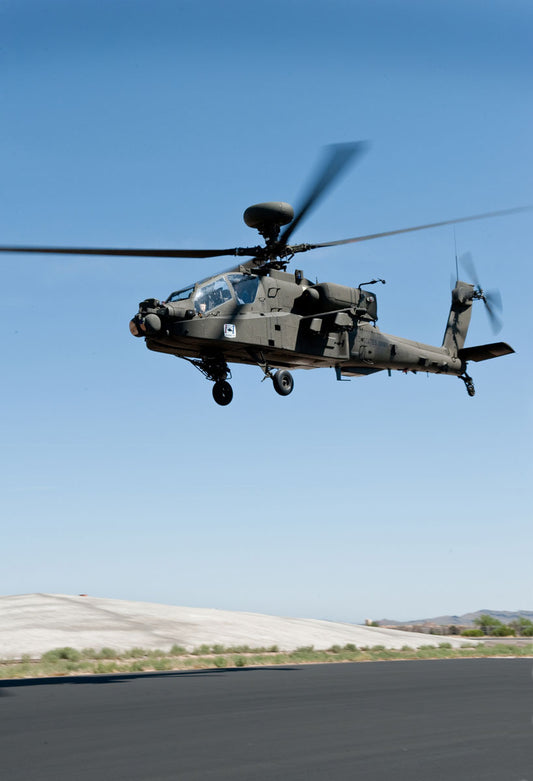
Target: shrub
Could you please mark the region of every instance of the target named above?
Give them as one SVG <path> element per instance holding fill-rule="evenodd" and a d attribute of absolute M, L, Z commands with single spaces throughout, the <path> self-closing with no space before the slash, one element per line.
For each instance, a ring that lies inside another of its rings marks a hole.
<path fill-rule="evenodd" d="M 213 664 L 218 668 L 223 668 L 227 666 L 226 664 L 226 660 L 223 656 L 218 656 L 213 660 Z"/>
<path fill-rule="evenodd" d="M 94 648 L 83 648 L 81 652 L 82 656 L 87 659 L 94 659 L 96 656 L 96 652 Z"/>
<path fill-rule="evenodd" d="M 233 653 L 248 653 L 252 651 L 252 649 L 247 645 L 238 645 L 234 646 L 231 646 L 225 650 L 228 652 Z"/>
<path fill-rule="evenodd" d="M 94 668 L 94 672 L 98 674 L 107 674 L 115 672 L 117 669 L 117 665 L 114 661 L 108 662 L 99 661 Z"/>
<path fill-rule="evenodd" d="M 179 645 L 175 644 L 173 644 L 170 650 L 170 654 L 174 656 L 179 656 L 186 655 L 187 653 L 186 649 L 183 647 Z"/>
<path fill-rule="evenodd" d="M 93 658 L 102 659 L 115 659 L 120 655 L 115 650 L 108 647 L 104 647 L 96 654 L 95 654 Z"/>
<path fill-rule="evenodd" d="M 60 660 L 79 661 L 81 658 L 81 653 L 78 651 L 70 647 L 64 647 L 62 648 L 54 649 L 42 655 L 41 661 L 46 662 L 55 662 Z"/>
<path fill-rule="evenodd" d="M 196 648 L 192 651 L 193 656 L 194 655 L 205 655 L 210 653 L 211 652 L 211 648 L 208 644 L 203 644 Z"/>
<path fill-rule="evenodd" d="M 129 671 L 132 672 L 140 672 L 144 671 L 145 667 L 145 663 L 140 660 L 136 660 L 138 661 L 132 662 L 129 666 Z"/>
<path fill-rule="evenodd" d="M 151 662 L 151 666 L 157 671 L 165 671 L 171 669 L 172 664 L 170 659 L 166 658 L 156 657 Z"/>
<path fill-rule="evenodd" d="M 502 625 L 495 628 L 492 632 L 492 636 L 500 637 L 511 636 L 515 636 L 515 630 L 506 625 Z"/>
<path fill-rule="evenodd" d="M 131 658 L 146 658 L 147 652 L 144 648 L 135 647 L 126 652 L 125 656 Z"/>
<path fill-rule="evenodd" d="M 238 656 L 234 658 L 234 666 L 239 667 L 244 667 L 246 664 L 246 660 L 243 656 Z"/>
<path fill-rule="evenodd" d="M 479 637 L 484 636 L 484 632 L 480 629 L 466 629 L 461 632 L 461 636 L 470 637 Z"/>

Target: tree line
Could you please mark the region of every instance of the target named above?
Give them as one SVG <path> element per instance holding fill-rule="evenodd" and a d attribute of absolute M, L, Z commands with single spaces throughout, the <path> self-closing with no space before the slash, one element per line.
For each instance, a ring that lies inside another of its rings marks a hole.
<path fill-rule="evenodd" d="M 472 621 L 476 627 L 475 629 L 466 629 L 460 632 L 462 636 L 488 636 L 503 637 L 508 636 L 533 637 L 533 621 L 522 617 L 515 618 L 507 624 L 487 614 L 483 614 Z"/>

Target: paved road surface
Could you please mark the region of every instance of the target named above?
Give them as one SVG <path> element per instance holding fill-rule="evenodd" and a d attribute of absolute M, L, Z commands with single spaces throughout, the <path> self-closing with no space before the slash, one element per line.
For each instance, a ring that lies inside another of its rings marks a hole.
<path fill-rule="evenodd" d="M 359 779 L 366 781 L 533 781 L 533 660 L 485 659 L 400 662 L 247 669 L 0 682 L 0 778 L 4 781 L 174 781 L 235 780 L 331 781 Z"/>

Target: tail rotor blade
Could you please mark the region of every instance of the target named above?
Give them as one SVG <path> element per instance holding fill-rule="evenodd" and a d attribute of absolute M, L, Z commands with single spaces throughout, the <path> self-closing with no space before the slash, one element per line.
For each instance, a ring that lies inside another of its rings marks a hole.
<path fill-rule="evenodd" d="M 478 287 L 480 287 L 479 279 L 472 255 L 470 252 L 465 252 L 459 259 L 459 263 L 466 273 L 472 283 Z"/>
<path fill-rule="evenodd" d="M 498 312 L 502 312 L 503 309 L 502 298 L 499 290 L 493 289 L 486 292 L 485 295 L 485 301 L 487 305 Z"/>
<path fill-rule="evenodd" d="M 503 324 L 502 320 L 499 316 L 494 310 L 493 306 L 485 299 L 484 301 L 485 307 L 489 320 L 492 329 L 495 334 L 501 330 Z"/>
<path fill-rule="evenodd" d="M 503 310 L 501 294 L 498 290 L 490 290 L 485 293 L 481 286 L 474 261 L 470 251 L 462 255 L 459 260 L 460 265 L 465 271 L 470 280 L 475 285 L 474 297 L 483 301 L 490 325 L 494 333 L 500 332 L 503 322 L 498 313 Z"/>

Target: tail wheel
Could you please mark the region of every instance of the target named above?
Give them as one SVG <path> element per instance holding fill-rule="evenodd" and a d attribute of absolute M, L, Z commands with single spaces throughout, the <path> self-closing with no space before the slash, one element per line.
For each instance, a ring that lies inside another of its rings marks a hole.
<path fill-rule="evenodd" d="M 222 406 L 226 406 L 232 401 L 233 395 L 233 391 L 231 386 L 226 380 L 220 380 L 216 381 L 213 387 L 212 392 L 213 397 L 216 403 Z"/>
<path fill-rule="evenodd" d="M 273 383 L 275 391 L 280 395 L 285 396 L 289 395 L 292 391 L 294 386 L 294 381 L 290 372 L 286 370 L 278 370 L 273 377 Z"/>

